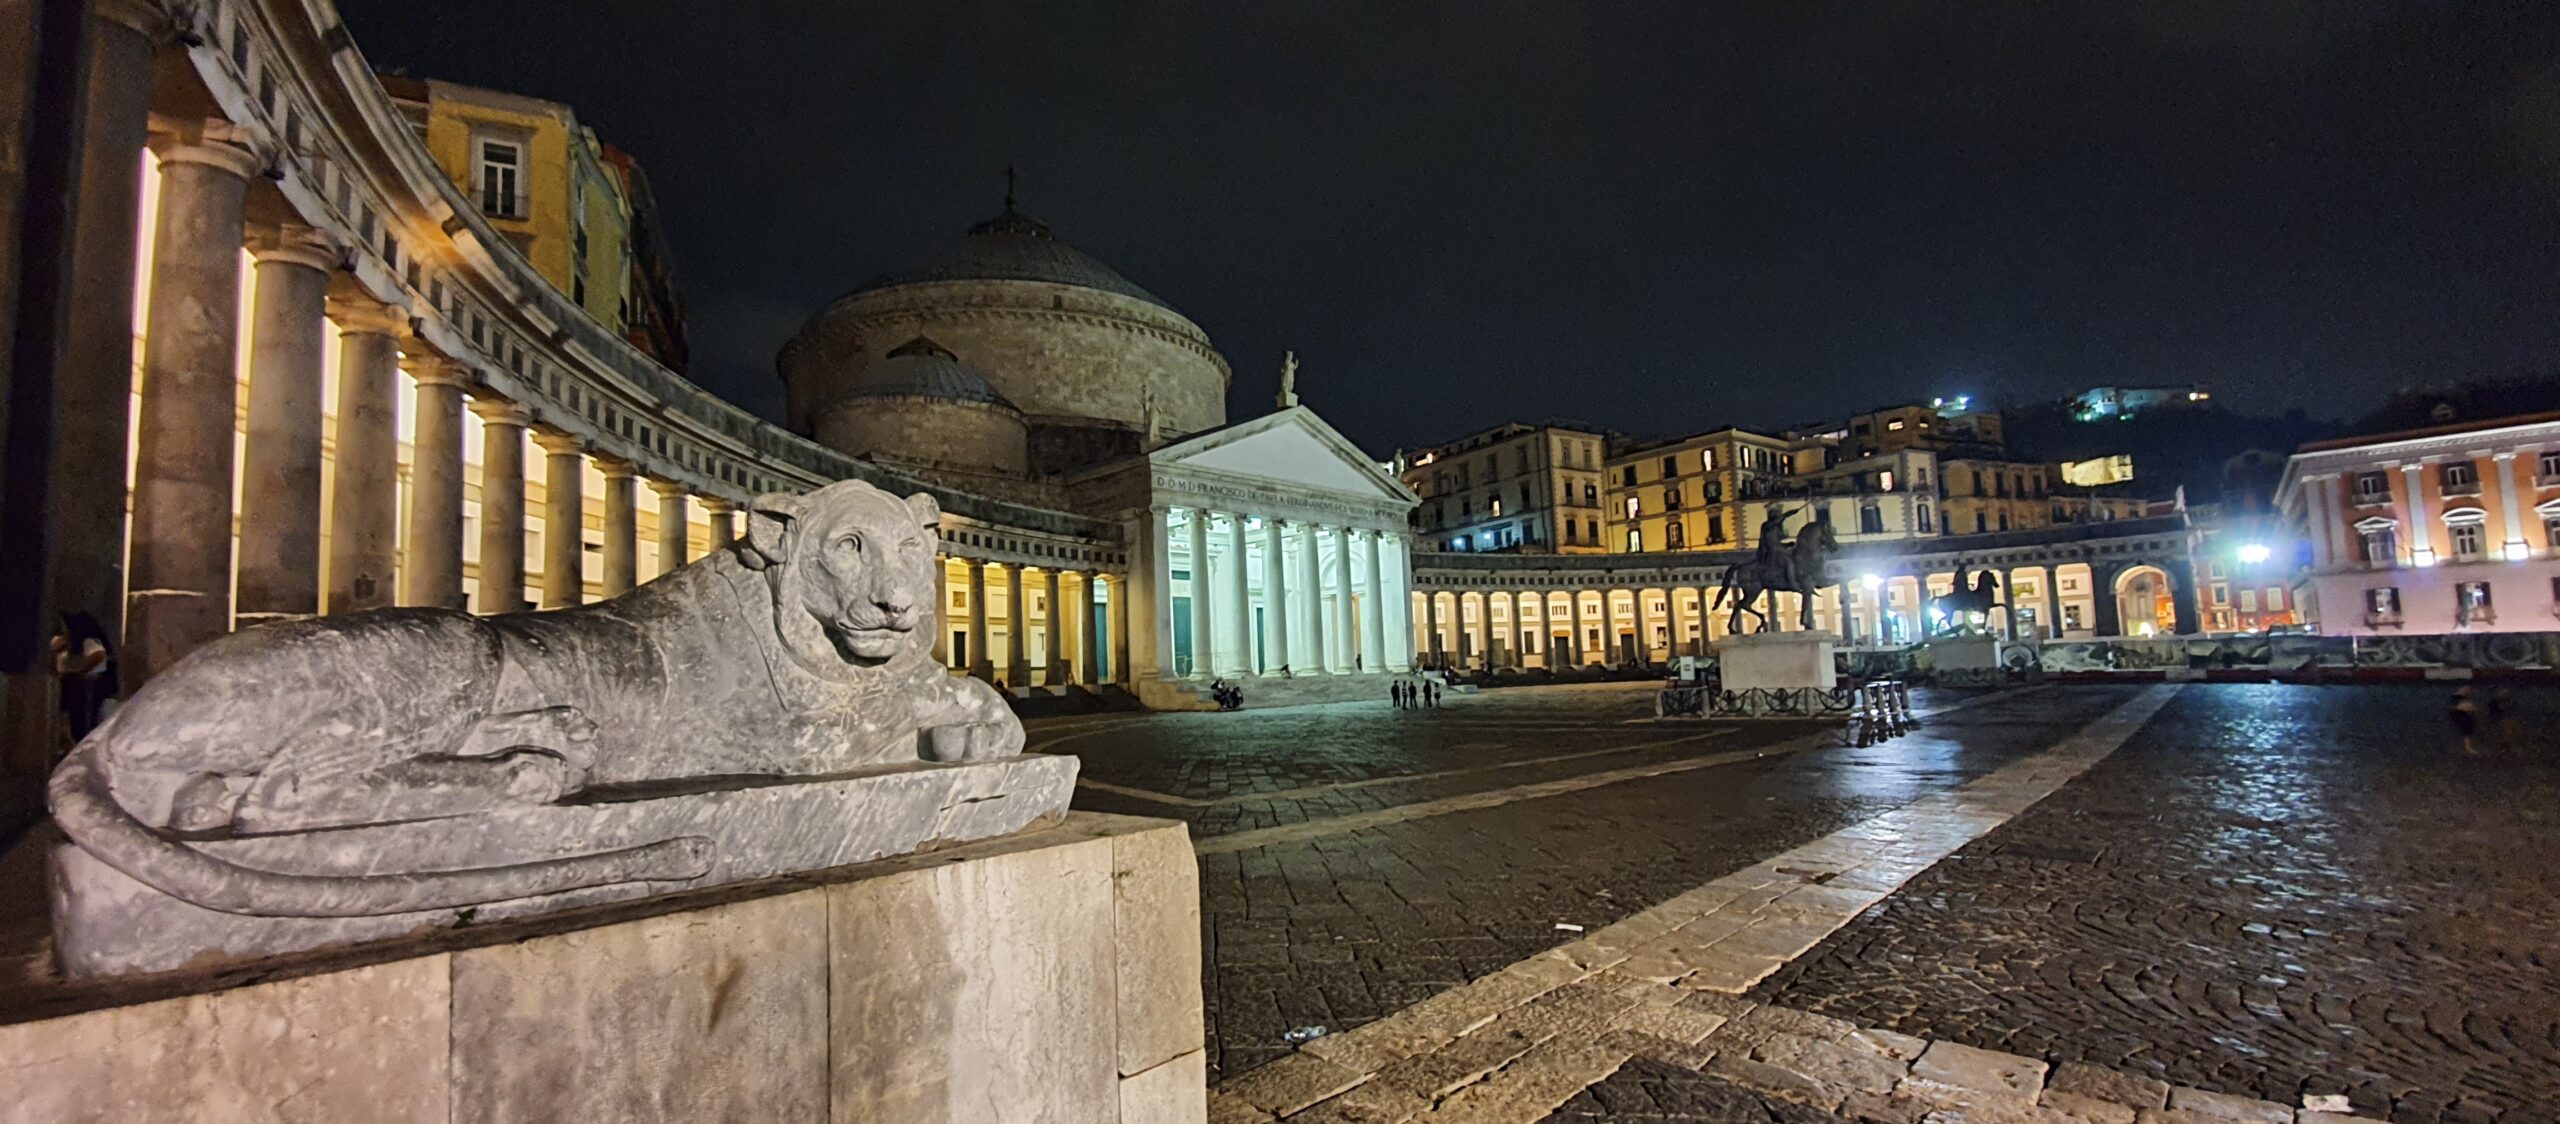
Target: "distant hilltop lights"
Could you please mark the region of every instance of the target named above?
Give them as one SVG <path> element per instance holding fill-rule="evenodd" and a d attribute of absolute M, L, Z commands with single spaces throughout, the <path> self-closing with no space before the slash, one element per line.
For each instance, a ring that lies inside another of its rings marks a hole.
<path fill-rule="evenodd" d="M 2102 386 L 2085 391 L 2071 399 L 2072 414 L 2077 421 L 2130 420 L 2145 411 L 2206 408 L 2212 396 L 2202 383 L 2176 386 L 2124 387 Z"/>

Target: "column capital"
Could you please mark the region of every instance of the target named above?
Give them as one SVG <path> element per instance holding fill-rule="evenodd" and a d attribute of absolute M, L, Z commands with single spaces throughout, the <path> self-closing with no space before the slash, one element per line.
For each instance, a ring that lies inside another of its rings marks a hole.
<path fill-rule="evenodd" d="M 486 424 L 515 426 L 521 428 L 531 426 L 531 412 L 519 404 L 502 398 L 474 395 L 467 404 L 472 411 L 483 419 Z"/>
<path fill-rule="evenodd" d="M 682 497 L 690 493 L 689 487 L 681 482 L 650 477 L 645 480 L 649 489 L 662 497 Z"/>
<path fill-rule="evenodd" d="M 405 308 L 367 298 L 346 298 L 332 297 L 325 302 L 326 316 L 334 322 L 342 333 L 363 333 L 393 335 L 404 333 L 410 327 L 410 318 Z"/>
<path fill-rule="evenodd" d="M 552 455 L 577 455 L 587 452 L 585 439 L 572 434 L 546 429 L 536 429 L 532 436 L 534 443 Z"/>
<path fill-rule="evenodd" d="M 241 145 L 218 138 L 221 131 L 213 127 L 216 123 L 209 123 L 203 128 L 186 130 L 187 135 L 160 137 L 152 148 L 163 170 L 172 166 L 200 165 L 246 180 L 261 172 L 267 163 L 256 153 Z"/>
<path fill-rule="evenodd" d="M 708 495 L 702 495 L 695 497 L 709 515 L 716 517 L 732 514 L 737 510 L 737 503 L 722 497 Z"/>
<path fill-rule="evenodd" d="M 638 466 L 636 462 L 608 454 L 596 453 L 590 455 L 600 474 L 610 481 L 638 476 Z"/>
<path fill-rule="evenodd" d="M 470 368 L 463 362 L 431 352 L 412 352 L 402 354 L 400 365 L 420 387 L 435 386 L 470 387 L 473 381 Z"/>
<path fill-rule="evenodd" d="M 325 273 L 336 270 L 343 262 L 343 249 L 322 231 L 297 223 L 261 224 L 251 228 L 246 239 L 247 247 L 259 263 L 274 261 L 305 266 Z"/>

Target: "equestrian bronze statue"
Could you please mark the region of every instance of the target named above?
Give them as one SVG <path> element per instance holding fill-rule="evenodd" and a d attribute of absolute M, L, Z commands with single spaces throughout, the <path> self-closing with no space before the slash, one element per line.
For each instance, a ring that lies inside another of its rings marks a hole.
<path fill-rule="evenodd" d="M 1969 614 L 1980 613 L 1986 616 L 2002 608 L 2000 582 L 1995 572 L 1987 570 L 1974 574 L 1974 582 L 1968 587 L 1966 580 L 1969 568 L 1960 563 L 1950 593 L 1929 598 L 1927 633 L 1932 636 L 1970 632 Z"/>
<path fill-rule="evenodd" d="M 1742 634 L 1744 613 L 1759 619 L 1752 632 L 1768 631 L 1776 609 L 1774 594 L 1780 591 L 1800 594 L 1801 629 L 1812 631 L 1814 593 L 1832 584 L 1826 577 L 1827 564 L 1840 547 L 1829 521 L 1821 512 L 1793 541 L 1786 540 L 1786 522 L 1802 508 L 1791 511 L 1773 504 L 1761 526 L 1754 559 L 1729 565 L 1723 573 L 1715 607 L 1721 608 L 1732 598 L 1727 632 Z M 1765 611 L 1755 605 L 1765 594 L 1770 598 Z"/>

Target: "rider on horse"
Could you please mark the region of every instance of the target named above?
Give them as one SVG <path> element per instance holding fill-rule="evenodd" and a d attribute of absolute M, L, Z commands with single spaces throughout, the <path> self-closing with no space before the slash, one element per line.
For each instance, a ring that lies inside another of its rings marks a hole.
<path fill-rule="evenodd" d="M 1756 559 L 1763 568 L 1762 573 L 1768 576 L 1769 588 L 1794 589 L 1794 580 L 1792 552 L 1787 549 L 1787 523 L 1794 513 L 1773 502 L 1760 527 L 1756 544 Z"/>

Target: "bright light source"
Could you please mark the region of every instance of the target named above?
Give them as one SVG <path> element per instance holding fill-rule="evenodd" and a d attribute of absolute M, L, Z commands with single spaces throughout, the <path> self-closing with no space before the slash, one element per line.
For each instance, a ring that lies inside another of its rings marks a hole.
<path fill-rule="evenodd" d="M 2239 547 L 2236 553 L 2238 560 L 2244 564 L 2255 565 L 2267 562 L 2272 556 L 2272 550 L 2264 544 L 2250 543 Z"/>
<path fill-rule="evenodd" d="M 1871 591 L 1880 588 L 1884 580 L 1878 575 L 1870 573 L 1862 576 L 1860 580 L 1862 585 Z"/>

